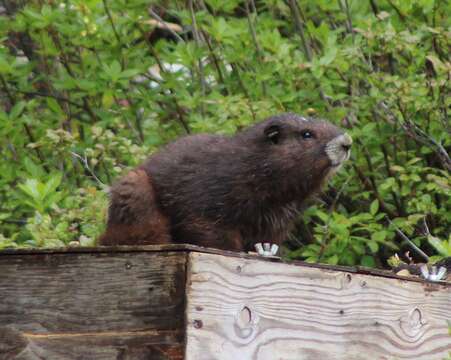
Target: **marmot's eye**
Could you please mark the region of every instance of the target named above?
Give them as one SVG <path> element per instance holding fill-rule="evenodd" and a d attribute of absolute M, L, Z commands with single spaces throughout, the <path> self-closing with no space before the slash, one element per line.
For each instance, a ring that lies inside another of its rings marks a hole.
<path fill-rule="evenodd" d="M 304 130 L 301 134 L 302 138 L 305 139 L 309 139 L 314 137 L 314 136 L 313 132 L 312 132 L 308 130 Z"/>

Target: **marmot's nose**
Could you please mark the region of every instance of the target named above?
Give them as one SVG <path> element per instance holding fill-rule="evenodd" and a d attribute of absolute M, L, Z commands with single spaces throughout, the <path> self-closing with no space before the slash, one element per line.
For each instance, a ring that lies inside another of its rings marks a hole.
<path fill-rule="evenodd" d="M 351 147 L 352 143 L 352 138 L 346 132 L 344 135 L 340 137 L 341 146 L 345 151 L 349 151 Z"/>
<path fill-rule="evenodd" d="M 342 147 L 345 151 L 349 151 L 351 147 L 350 143 L 349 145 L 347 144 L 343 144 L 341 145 Z"/>

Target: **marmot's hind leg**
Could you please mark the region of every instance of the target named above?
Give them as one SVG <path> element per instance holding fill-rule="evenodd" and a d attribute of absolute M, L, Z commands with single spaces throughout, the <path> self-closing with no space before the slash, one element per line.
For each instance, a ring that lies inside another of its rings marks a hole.
<path fill-rule="evenodd" d="M 111 187 L 110 194 L 110 205 L 108 213 L 108 219 L 106 232 L 99 238 L 99 245 L 139 245 L 171 243 L 169 224 L 167 217 L 163 215 L 158 207 L 153 186 L 152 181 L 144 170 L 138 169 L 132 171 Z"/>

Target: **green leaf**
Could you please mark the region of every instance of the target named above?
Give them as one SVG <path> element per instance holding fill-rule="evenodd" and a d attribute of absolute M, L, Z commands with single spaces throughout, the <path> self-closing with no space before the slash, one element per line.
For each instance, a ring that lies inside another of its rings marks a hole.
<path fill-rule="evenodd" d="M 328 214 L 324 212 L 319 210 L 320 211 L 318 211 L 314 214 L 321 219 L 324 223 L 327 223 L 329 219 L 329 214 Z"/>
<path fill-rule="evenodd" d="M 56 113 L 62 115 L 60 114 L 64 114 L 63 110 L 61 108 L 56 100 L 52 98 L 48 97 L 46 99 L 47 104 L 50 109 L 51 110 Z"/>
<path fill-rule="evenodd" d="M 337 54 L 338 49 L 336 48 L 338 47 L 330 47 L 332 48 L 328 48 L 324 56 L 320 58 L 319 63 L 321 65 L 326 66 L 333 62 Z"/>
<path fill-rule="evenodd" d="M 51 194 L 46 197 L 44 202 L 43 203 L 43 209 L 47 209 L 51 207 L 53 205 L 59 202 L 62 196 L 62 194 L 61 192 L 57 192 Z"/>
<path fill-rule="evenodd" d="M 10 112 L 9 117 L 13 120 L 18 118 L 22 113 L 26 105 L 26 102 L 22 101 L 20 101 L 14 105 Z"/>
<path fill-rule="evenodd" d="M 338 255 L 335 254 L 331 256 L 332 257 L 327 258 L 326 262 L 331 265 L 335 265 L 338 264 L 339 259 Z"/>
<path fill-rule="evenodd" d="M 378 231 L 372 234 L 371 236 L 371 240 L 372 240 L 375 242 L 385 242 L 388 233 L 386 232 L 388 231 L 383 230 L 382 231 Z"/>
<path fill-rule="evenodd" d="M 122 78 L 128 78 L 133 77 L 141 73 L 142 72 L 138 69 L 128 69 L 122 72 L 121 72 L 119 77 Z"/>
<path fill-rule="evenodd" d="M 428 241 L 436 250 L 440 255 L 447 257 L 451 256 L 451 246 L 447 244 L 447 242 L 431 235 L 428 235 Z"/>
<path fill-rule="evenodd" d="M 367 244 L 372 253 L 377 253 L 379 249 L 379 246 L 377 242 L 375 241 L 369 241 Z"/>
<path fill-rule="evenodd" d="M 40 199 L 40 194 L 38 189 L 39 183 L 36 179 L 27 179 L 24 184 L 19 184 L 18 187 L 26 194 L 33 199 Z"/>
<path fill-rule="evenodd" d="M 102 99 L 102 105 L 106 108 L 110 108 L 113 103 L 114 103 L 114 99 L 112 91 L 107 91 L 103 94 Z"/>
<path fill-rule="evenodd" d="M 33 162 L 29 157 L 25 157 L 23 161 L 24 166 L 29 176 L 36 179 L 40 179 L 42 178 L 46 175 L 44 169 L 40 166 Z"/>
<path fill-rule="evenodd" d="M 370 212 L 373 216 L 377 214 L 379 207 L 379 202 L 377 199 L 373 201 L 370 206 Z"/>
<path fill-rule="evenodd" d="M 3 57 L 1 53 L 0 55 L 0 74 L 6 74 L 10 73 L 14 70 L 10 63 L 6 58 L 4 55 Z"/>
<path fill-rule="evenodd" d="M 376 267 L 376 263 L 373 256 L 370 256 L 366 255 L 362 257 L 361 261 L 361 265 L 366 267 L 370 267 L 372 268 Z"/>
<path fill-rule="evenodd" d="M 44 190 L 44 194 L 49 194 L 53 193 L 60 184 L 62 179 L 62 174 L 60 173 L 56 173 L 52 175 L 51 175 L 50 179 L 46 182 Z"/>

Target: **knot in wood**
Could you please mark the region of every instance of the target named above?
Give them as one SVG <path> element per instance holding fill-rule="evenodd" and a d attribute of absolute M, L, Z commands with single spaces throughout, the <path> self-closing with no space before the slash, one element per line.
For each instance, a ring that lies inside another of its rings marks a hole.
<path fill-rule="evenodd" d="M 203 327 L 203 323 L 202 320 L 197 320 L 199 319 L 195 320 L 194 319 L 193 324 L 194 328 L 199 329 Z"/>
<path fill-rule="evenodd" d="M 348 289 L 353 285 L 353 281 L 352 283 L 353 278 L 351 274 L 349 273 L 345 273 L 340 275 L 340 281 L 341 289 Z"/>
<path fill-rule="evenodd" d="M 415 308 L 410 310 L 408 314 L 400 318 L 400 326 L 403 331 L 406 335 L 410 337 L 414 337 L 420 334 L 426 322 L 423 318 L 423 314 L 419 308 Z"/>
<path fill-rule="evenodd" d="M 235 332 L 236 336 L 242 339 L 249 339 L 254 337 L 252 335 L 256 333 L 256 326 L 257 320 L 255 315 L 248 306 L 243 306 L 235 318 L 234 327 Z"/>

